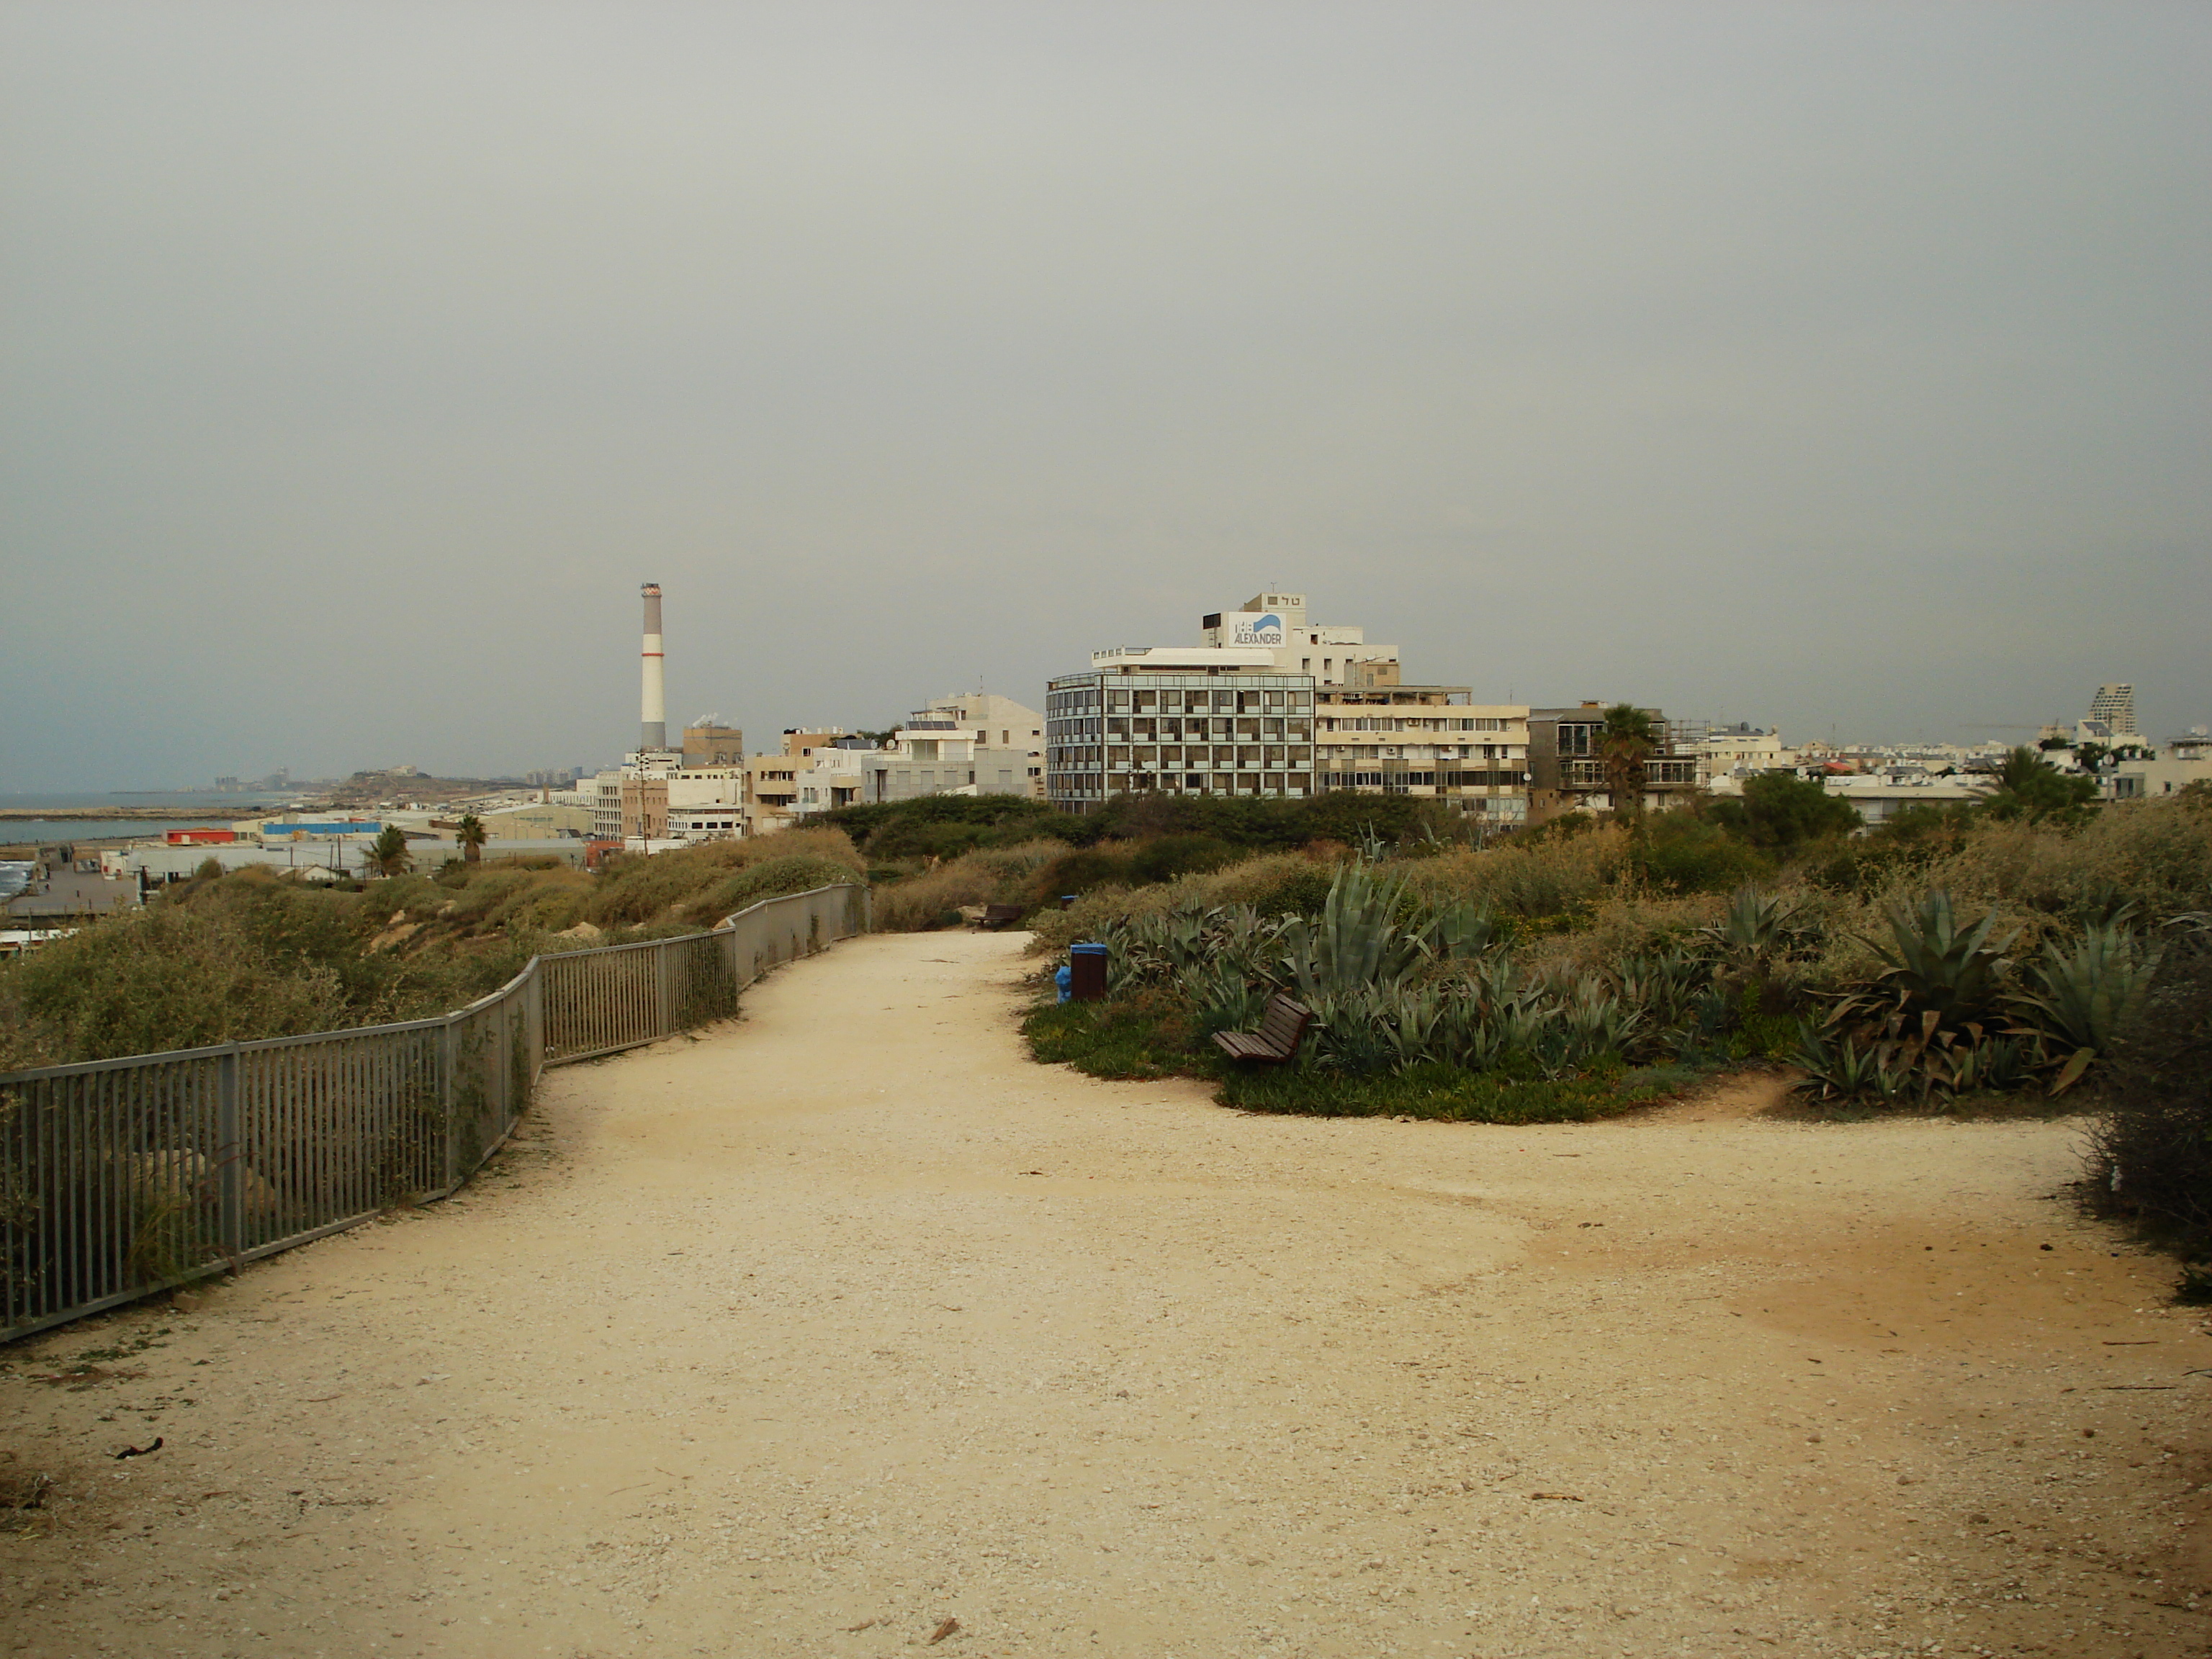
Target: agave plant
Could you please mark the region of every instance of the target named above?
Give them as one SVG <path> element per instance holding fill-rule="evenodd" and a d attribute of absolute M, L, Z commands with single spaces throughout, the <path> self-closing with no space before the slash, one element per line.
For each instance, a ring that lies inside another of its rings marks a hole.
<path fill-rule="evenodd" d="M 1437 1014 L 1430 1030 L 1427 1059 L 1479 1072 L 1492 1069 L 1503 1060 L 1509 1046 L 1505 1024 L 1491 1016 L 1496 1004 L 1486 1005 L 1473 986 L 1463 986 L 1440 993 Z"/>
<path fill-rule="evenodd" d="M 1954 1094 L 1984 1091 L 2008 1092 L 2026 1085 L 2033 1073 L 2035 1056 L 2033 1046 L 2008 1036 L 1978 1036 L 1946 1048 L 1939 1058 L 1943 1070 L 1937 1081 Z"/>
<path fill-rule="evenodd" d="M 1720 923 L 1699 930 L 1720 951 L 1748 969 L 1759 969 L 1786 949 L 1798 932 L 1792 925 L 1802 908 L 1778 896 L 1763 894 L 1753 885 L 1747 885 L 1732 893 Z"/>
<path fill-rule="evenodd" d="M 1564 1012 L 1565 1023 L 1590 1053 L 1625 1053 L 1638 1029 L 1646 1022 L 1644 1013 L 1607 989 L 1597 981 L 1584 981 Z"/>
<path fill-rule="evenodd" d="M 2070 947 L 2051 939 L 2045 942 L 2040 957 L 2026 969 L 2024 988 L 2005 999 L 2021 1023 L 2014 1029 L 2020 1034 L 2047 1037 L 2071 1049 L 2051 1087 L 2054 1095 L 2072 1085 L 2099 1054 L 2110 1051 L 2124 1021 L 2148 996 L 2161 953 L 2144 947 L 2134 933 L 2121 925 L 2091 926 Z"/>
<path fill-rule="evenodd" d="M 1440 908 L 1416 934 L 1423 951 L 1440 961 L 1473 960 L 1504 947 L 1505 942 L 1489 906 L 1463 902 Z"/>
<path fill-rule="evenodd" d="M 1915 907 L 1893 906 L 1888 919 L 1894 948 L 1867 941 L 1887 965 L 1863 994 L 1839 1004 L 1835 1018 L 1888 1012 L 1915 1025 L 1934 1013 L 1935 1029 L 1953 1030 L 1987 1017 L 1997 1006 L 2008 963 L 2002 951 L 2017 934 L 2017 928 L 1996 937 L 1997 918 L 1992 911 L 1969 927 L 1960 926 L 1948 893 L 1935 889 Z"/>
<path fill-rule="evenodd" d="M 1395 914 L 1402 889 L 1401 884 L 1378 876 L 1364 863 L 1351 863 L 1339 870 L 1318 918 L 1291 917 L 1283 924 L 1282 936 L 1288 969 L 1307 1005 L 1316 1009 L 1336 993 L 1355 987 L 1395 983 L 1407 976 L 1422 956 L 1419 935 L 1399 927 Z"/>
<path fill-rule="evenodd" d="M 1254 980 L 1243 964 L 1225 957 L 1199 962 L 1184 968 L 1178 976 L 1178 986 L 1189 1003 L 1199 1030 L 1204 1032 L 1255 1029 L 1264 1017 L 1266 1006 L 1273 988 L 1264 980 Z"/>
<path fill-rule="evenodd" d="M 1707 963 L 1682 951 L 1668 952 L 1625 959 L 1613 969 L 1613 980 L 1624 1001 L 1644 1013 L 1652 1026 L 1663 1031 L 1679 1029 L 1694 1019 L 1697 1005 L 1711 981 Z"/>
<path fill-rule="evenodd" d="M 1832 1041 L 1808 1021 L 1800 1020 L 1792 1060 L 1807 1075 L 1792 1086 L 1799 1091 L 1817 1092 L 1822 1097 L 1853 1098 L 1881 1091 L 1885 1079 L 1880 1057 L 1874 1045 L 1863 1047 L 1847 1033 Z"/>
<path fill-rule="evenodd" d="M 1398 988 L 1354 984 L 1328 989 L 1307 1002 L 1316 1015 L 1311 1042 L 1319 1063 L 1335 1069 L 1361 1073 L 1389 1070 L 1406 1063 L 1407 1040 L 1401 1023 L 1406 1011 Z M 1417 1012 L 1414 1029 L 1419 1030 L 1420 1020 Z"/>

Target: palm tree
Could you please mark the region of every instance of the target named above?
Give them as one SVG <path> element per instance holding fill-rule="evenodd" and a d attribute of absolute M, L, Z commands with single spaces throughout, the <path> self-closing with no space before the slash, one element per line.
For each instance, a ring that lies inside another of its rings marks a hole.
<path fill-rule="evenodd" d="M 466 862 L 479 861 L 481 850 L 487 839 L 487 833 L 480 818 L 472 812 L 463 816 L 459 821 L 457 828 L 457 839 L 462 849 L 464 858 Z"/>
<path fill-rule="evenodd" d="M 362 848 L 360 856 L 365 869 L 373 876 L 390 877 L 404 872 L 412 865 L 404 832 L 396 825 L 386 825 L 373 842 Z"/>
<path fill-rule="evenodd" d="M 1605 708 L 1600 734 L 1600 746 L 1613 810 L 1617 812 L 1640 813 L 1644 790 L 1646 757 L 1659 745 L 1662 733 L 1651 713 L 1622 702 Z"/>

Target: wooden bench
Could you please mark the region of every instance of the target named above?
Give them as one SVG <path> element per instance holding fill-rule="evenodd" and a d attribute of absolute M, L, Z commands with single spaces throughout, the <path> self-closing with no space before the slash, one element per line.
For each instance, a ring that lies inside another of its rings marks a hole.
<path fill-rule="evenodd" d="M 1280 991 L 1270 997 L 1259 1032 L 1218 1032 L 1212 1040 L 1231 1059 L 1273 1064 L 1284 1064 L 1293 1059 L 1305 1031 L 1315 1018 L 1310 1009 Z"/>
<path fill-rule="evenodd" d="M 977 926 L 988 930 L 1002 930 L 1020 920 L 1024 913 L 1023 906 L 1008 904 L 992 904 L 985 907 Z"/>

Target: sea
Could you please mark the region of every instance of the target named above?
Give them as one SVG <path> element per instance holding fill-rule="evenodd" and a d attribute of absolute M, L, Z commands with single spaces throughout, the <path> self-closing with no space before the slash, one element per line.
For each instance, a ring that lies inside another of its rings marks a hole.
<path fill-rule="evenodd" d="M 297 799 L 297 792 L 118 792 L 102 794 L 0 793 L 0 808 L 39 811 L 43 816 L 27 818 L 0 818 L 0 845 L 40 844 L 121 837 L 157 839 L 168 830 L 227 826 L 231 823 Z M 175 812 L 174 817 L 119 819 L 93 815 L 119 808 L 153 808 Z"/>

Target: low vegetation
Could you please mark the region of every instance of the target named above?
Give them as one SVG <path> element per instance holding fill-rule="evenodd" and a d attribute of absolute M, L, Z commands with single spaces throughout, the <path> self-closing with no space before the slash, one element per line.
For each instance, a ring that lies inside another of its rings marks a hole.
<path fill-rule="evenodd" d="M 861 878 L 861 860 L 842 831 L 811 829 L 750 842 L 719 842 L 649 858 L 617 858 L 594 875 L 551 859 L 453 860 L 436 874 L 409 873 L 333 887 L 313 886 L 258 868 L 223 875 L 216 866 L 159 896 L 142 914 L 88 928 L 0 968 L 0 1070 L 343 1028 L 447 1012 L 507 982 L 536 954 L 697 931 L 762 898 Z"/>
<path fill-rule="evenodd" d="M 1858 836 L 1787 778 L 1694 811 L 1626 821 L 1565 820 L 1486 848 L 1457 843 L 1424 823 L 1390 843 L 1370 833 L 1281 852 L 1174 858 L 1150 881 L 1139 863 L 1164 842 L 1098 841 L 1007 873 L 1027 880 L 1039 950 L 1055 955 L 1077 939 L 1106 942 L 1114 968 L 1105 1002 L 1041 1007 L 1027 1023 L 1035 1054 L 1104 1076 L 1194 1075 L 1213 1079 L 1224 1103 L 1260 1109 L 1524 1121 L 1603 1115 L 1658 1097 L 1721 1066 L 1774 1062 L 1796 1066 L 1808 1108 L 1835 1112 L 2089 1109 L 2100 1127 L 2089 1194 L 2095 1208 L 2133 1218 L 2202 1263 L 2191 1282 L 2212 1297 L 2212 802 L 2194 797 L 2096 809 L 2028 772 L 1984 805 L 1920 813 Z M 1319 1017 L 1296 1064 L 1280 1068 L 1227 1064 L 1209 1041 L 1214 1030 L 1253 1029 L 1274 989 L 1298 995 Z M 1065 909 L 1044 902 L 1054 885 L 1078 896 Z"/>

